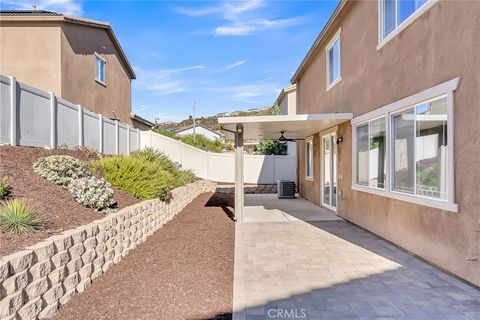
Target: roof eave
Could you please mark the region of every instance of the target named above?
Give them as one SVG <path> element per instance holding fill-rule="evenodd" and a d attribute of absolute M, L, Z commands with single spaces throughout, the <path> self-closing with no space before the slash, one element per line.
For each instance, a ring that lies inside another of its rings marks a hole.
<path fill-rule="evenodd" d="M 149 126 L 154 127 L 155 125 L 155 123 L 151 122 L 150 121 L 139 116 L 134 113 L 131 113 L 130 116 L 130 118 L 137 121 Z"/>

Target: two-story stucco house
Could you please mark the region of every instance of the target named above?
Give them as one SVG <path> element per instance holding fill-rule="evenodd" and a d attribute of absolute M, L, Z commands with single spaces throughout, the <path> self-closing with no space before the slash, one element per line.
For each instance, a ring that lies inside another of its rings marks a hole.
<path fill-rule="evenodd" d="M 131 114 L 131 80 L 135 78 L 135 73 L 111 27 L 108 23 L 48 11 L 35 10 L 31 11 L 0 11 L 0 74 L 16 77 L 20 81 L 43 90 L 52 92 L 56 95 L 106 117 L 118 119 L 123 122 L 136 126 L 138 115 Z"/>
<path fill-rule="evenodd" d="M 296 115 L 247 119 L 243 117 L 218 119 L 225 128 L 236 131 L 238 149 L 243 139 L 256 135 L 278 137 L 283 129 L 287 138 L 298 138 L 298 170 L 299 192 L 301 196 L 390 241 L 437 266 L 474 284 L 480 285 L 480 196 L 477 188 L 480 180 L 480 124 L 480 2 L 476 1 L 398 0 L 356 1 L 342 0 L 294 74 L 291 83 L 296 85 Z M 237 168 L 241 169 L 241 154 L 237 152 Z M 237 191 L 237 203 L 243 204 L 241 194 Z M 242 181 L 235 186 L 243 189 Z"/>

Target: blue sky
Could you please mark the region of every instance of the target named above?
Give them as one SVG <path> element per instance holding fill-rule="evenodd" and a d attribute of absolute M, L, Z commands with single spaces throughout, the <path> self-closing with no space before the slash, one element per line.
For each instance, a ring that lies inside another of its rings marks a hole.
<path fill-rule="evenodd" d="M 132 110 L 150 120 L 157 118 L 161 121 L 178 121 L 191 115 L 192 104 L 196 101 L 198 115 L 210 115 L 223 112 L 261 107 L 273 104 L 282 87 L 289 85 L 291 77 L 338 3 L 338 0 L 298 1 L 93 1 L 58 0 L 0 0 L 5 8 L 31 8 L 31 3 L 36 3 L 38 9 L 64 12 L 98 20 L 110 22 L 138 77 L 132 83 Z"/>

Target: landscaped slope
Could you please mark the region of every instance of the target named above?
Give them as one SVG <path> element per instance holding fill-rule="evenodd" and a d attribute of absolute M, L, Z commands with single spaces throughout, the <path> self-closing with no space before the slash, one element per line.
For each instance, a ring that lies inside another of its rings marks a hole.
<path fill-rule="evenodd" d="M 88 160 L 92 155 L 86 152 L 59 149 L 49 150 L 40 148 L 0 146 L 0 178 L 8 175 L 8 181 L 12 188 L 10 198 L 22 199 L 39 211 L 41 216 L 47 221 L 46 230 L 26 235 L 14 236 L 0 232 L 0 257 L 35 243 L 56 233 L 85 224 L 105 216 L 89 208 L 84 207 L 77 203 L 67 189 L 46 180 L 33 171 L 32 165 L 38 158 L 53 155 L 70 155 L 81 160 Z M 119 208 L 125 207 L 140 201 L 124 192 L 114 189 L 114 198 Z"/>

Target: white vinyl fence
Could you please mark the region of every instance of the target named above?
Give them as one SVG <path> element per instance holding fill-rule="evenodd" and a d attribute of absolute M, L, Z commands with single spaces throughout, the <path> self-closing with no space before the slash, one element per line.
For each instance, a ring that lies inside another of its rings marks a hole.
<path fill-rule="evenodd" d="M 162 152 L 168 156 L 173 161 L 181 164 L 183 168 L 188 169 L 195 173 L 199 177 L 220 182 L 234 182 L 234 153 L 219 153 L 207 152 L 165 136 L 149 131 L 141 131 L 140 148 L 150 147 Z M 244 163 L 245 183 L 273 184 L 280 180 L 296 180 L 296 156 L 250 155 L 245 154 L 244 157 Z"/>
<path fill-rule="evenodd" d="M 79 146 L 86 146 L 91 147 L 105 154 L 127 154 L 138 149 L 140 144 L 140 131 L 118 121 L 110 120 L 63 99 L 56 97 L 53 93 L 49 93 L 16 81 L 13 77 L 0 76 L 0 143 L 7 143 L 13 145 L 18 145 L 55 148 L 61 146 L 66 146 L 72 148 Z"/>
<path fill-rule="evenodd" d="M 61 146 L 72 148 L 79 146 L 86 146 L 91 147 L 104 154 L 127 154 L 140 148 L 151 147 L 166 154 L 173 161 L 178 163 L 185 169 L 190 170 L 200 178 L 221 182 L 234 183 L 234 153 L 215 153 L 207 152 L 151 131 L 140 131 L 131 127 L 127 124 L 109 119 L 57 97 L 53 94 L 32 87 L 17 81 L 12 77 L 7 77 L 0 75 L 0 143 L 5 144 L 55 148 Z M 296 180 L 296 156 L 277 156 L 245 155 L 244 161 L 245 183 L 272 184 L 280 180 Z"/>

